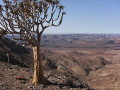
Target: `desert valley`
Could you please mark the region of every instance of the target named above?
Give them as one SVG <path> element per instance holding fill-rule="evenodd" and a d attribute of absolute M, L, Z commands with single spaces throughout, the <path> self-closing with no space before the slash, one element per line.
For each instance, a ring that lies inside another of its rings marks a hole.
<path fill-rule="evenodd" d="M 119 71 L 120 65 L 120 35 L 118 34 L 73 34 L 53 35 L 49 34 L 47 35 L 43 35 L 42 38 L 41 50 L 42 68 L 44 72 L 45 77 L 50 81 L 50 84 L 45 86 L 43 85 L 36 86 L 31 83 L 33 72 L 33 56 L 32 49 L 28 47 L 24 47 L 20 45 L 16 45 L 15 41 L 11 41 L 11 36 L 5 36 L 8 38 L 4 38 L 0 37 L 0 89 L 3 90 L 60 90 L 58 89 L 67 90 L 69 89 L 74 90 L 120 90 L 120 78 L 119 80 L 120 75 Z"/>

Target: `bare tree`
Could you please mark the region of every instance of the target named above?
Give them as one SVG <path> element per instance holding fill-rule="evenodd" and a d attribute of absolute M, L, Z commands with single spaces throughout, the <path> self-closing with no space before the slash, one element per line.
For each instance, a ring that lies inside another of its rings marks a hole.
<path fill-rule="evenodd" d="M 13 40 L 16 40 L 18 44 L 27 45 L 31 45 L 32 49 L 33 47 L 34 59 L 34 71 L 33 80 L 32 82 L 36 84 L 40 84 L 41 83 L 45 84 L 47 80 L 45 78 L 43 74 L 43 72 L 41 68 L 40 51 L 41 36 L 46 28 L 53 26 L 57 27 L 58 26 L 62 23 L 63 17 L 66 14 L 63 11 L 64 6 L 60 5 L 59 1 L 57 0 L 18 0 L 20 1 L 14 0 L 3 0 L 4 4 L 2 5 L 0 5 L 0 33 L 3 34 L 7 32 L 7 34 L 11 34 L 13 38 Z M 25 43 L 19 43 L 19 40 L 21 40 Z"/>

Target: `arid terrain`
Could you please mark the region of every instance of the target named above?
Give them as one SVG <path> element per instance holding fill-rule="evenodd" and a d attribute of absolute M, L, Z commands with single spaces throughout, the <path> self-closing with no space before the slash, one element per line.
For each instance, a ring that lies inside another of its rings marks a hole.
<path fill-rule="evenodd" d="M 0 49 L 0 89 L 3 90 L 39 90 L 37 89 L 44 90 L 57 90 L 61 89 L 66 90 L 70 89 L 77 90 L 120 90 L 120 78 L 119 80 L 120 75 L 119 71 L 120 65 L 120 35 L 113 34 L 113 35 L 107 34 L 109 35 L 103 34 L 102 35 L 96 34 L 72 34 L 74 35 L 71 34 L 67 35 L 43 35 L 42 40 L 42 51 L 41 55 L 42 63 L 43 68 L 45 77 L 51 82 L 50 85 L 45 86 L 41 85 L 37 86 L 32 85 L 31 83 L 33 72 L 33 61 L 32 52 L 31 48 L 26 48 L 22 46 L 18 45 L 16 45 L 16 43 L 9 40 L 5 38 L 1 39 L 0 37 L 0 44 L 1 42 Z M 8 58 L 7 53 L 9 50 L 9 61 Z M 19 77 L 23 78 L 20 81 Z M 10 35 L 9 38 L 11 38 Z"/>

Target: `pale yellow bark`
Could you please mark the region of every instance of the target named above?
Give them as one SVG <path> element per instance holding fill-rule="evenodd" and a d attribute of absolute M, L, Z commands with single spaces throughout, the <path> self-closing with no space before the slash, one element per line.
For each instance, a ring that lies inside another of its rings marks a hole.
<path fill-rule="evenodd" d="M 34 59 L 34 72 L 33 79 L 32 83 L 37 84 L 42 84 L 40 83 L 45 84 L 45 80 L 46 81 L 43 74 L 42 69 L 40 57 L 40 52 L 39 47 L 33 47 Z"/>

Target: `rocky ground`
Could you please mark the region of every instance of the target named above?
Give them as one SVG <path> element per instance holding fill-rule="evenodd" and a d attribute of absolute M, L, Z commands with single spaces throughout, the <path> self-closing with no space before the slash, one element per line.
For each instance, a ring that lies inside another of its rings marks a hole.
<path fill-rule="evenodd" d="M 56 90 L 61 89 L 66 90 L 70 89 L 77 90 L 93 90 L 89 88 L 90 87 L 86 85 L 83 83 L 82 85 L 82 83 L 78 78 L 74 77 L 70 77 L 60 73 L 56 73 L 52 74 L 54 72 L 48 71 L 44 72 L 46 78 L 51 82 L 53 82 L 49 85 L 44 86 L 42 85 L 34 85 L 31 83 L 32 79 L 32 75 L 33 73 L 31 69 L 29 68 L 21 68 L 21 67 L 16 65 L 12 65 L 8 63 L 2 62 L 0 62 L 0 90 Z M 77 85 L 79 86 L 76 86 Z"/>

